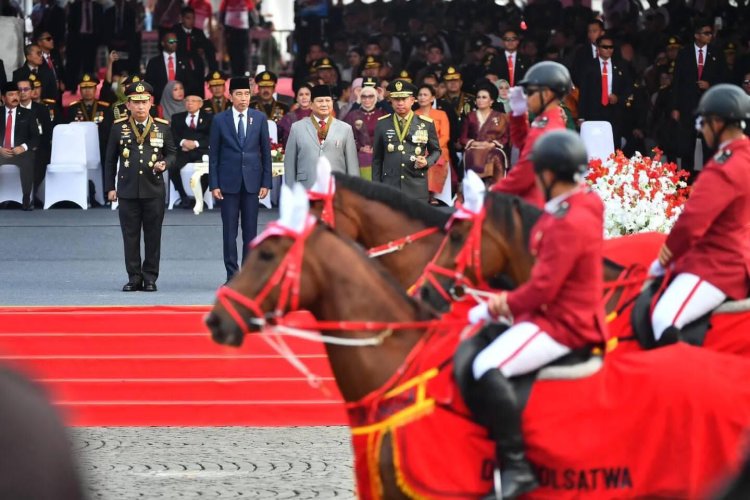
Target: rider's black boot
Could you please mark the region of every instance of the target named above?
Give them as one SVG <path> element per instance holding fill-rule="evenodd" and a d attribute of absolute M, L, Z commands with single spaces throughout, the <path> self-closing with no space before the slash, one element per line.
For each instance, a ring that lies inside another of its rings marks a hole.
<path fill-rule="evenodd" d="M 656 347 L 660 347 L 670 345 L 676 343 L 680 340 L 680 329 L 674 326 L 669 326 L 671 327 L 666 328 L 657 342 L 656 340 Z"/>
<path fill-rule="evenodd" d="M 515 393 L 511 384 L 496 368 L 487 372 L 477 381 L 478 389 L 483 398 L 483 420 L 489 422 L 489 428 L 492 438 L 496 441 L 498 461 L 501 471 L 502 498 L 515 498 L 536 488 L 538 484 L 532 469 L 525 455 L 521 424 L 521 417 Z"/>

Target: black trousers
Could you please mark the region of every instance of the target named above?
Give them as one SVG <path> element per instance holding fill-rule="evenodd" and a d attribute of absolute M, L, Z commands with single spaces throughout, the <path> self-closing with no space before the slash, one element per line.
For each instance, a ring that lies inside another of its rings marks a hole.
<path fill-rule="evenodd" d="M 129 199 L 119 198 L 119 207 L 118 211 L 123 238 L 125 262 L 126 269 L 130 282 L 138 283 L 143 280 L 156 282 L 159 274 L 160 245 L 162 226 L 165 210 L 165 201 L 163 197 L 147 198 Z M 144 258 L 141 262 L 140 247 L 141 231 L 143 232 L 144 248 Z"/>
<path fill-rule="evenodd" d="M 34 151 L 28 151 L 20 155 L 7 158 L 0 156 L 0 165 L 4 165 L 8 164 L 18 166 L 20 173 L 20 179 L 22 188 L 23 202 L 25 205 L 31 201 L 31 195 L 34 184 L 35 173 L 34 156 Z"/>
<path fill-rule="evenodd" d="M 233 76 L 241 76 L 245 75 L 247 68 L 249 52 L 249 30 L 245 29 L 238 29 L 226 26 L 225 25 L 226 40 L 230 61 L 231 70 Z"/>
<path fill-rule="evenodd" d="M 221 203 L 221 214 L 223 225 L 223 249 L 224 261 L 227 274 L 227 280 L 231 279 L 239 270 L 238 262 L 237 239 L 240 221 L 242 228 L 242 262 L 244 262 L 247 255 L 250 242 L 257 236 L 259 201 L 257 193 L 247 193 L 243 182 L 239 193 L 232 194 L 223 192 L 223 199 Z"/>

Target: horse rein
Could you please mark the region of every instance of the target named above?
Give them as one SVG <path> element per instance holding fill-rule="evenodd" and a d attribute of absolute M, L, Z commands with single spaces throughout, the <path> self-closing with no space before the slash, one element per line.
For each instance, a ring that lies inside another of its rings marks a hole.
<path fill-rule="evenodd" d="M 482 275 L 481 245 L 482 227 L 487 214 L 484 207 L 476 213 L 464 208 L 459 204 L 458 209 L 445 226 L 448 232 L 455 220 L 472 220 L 472 226 L 466 241 L 464 245 L 455 257 L 456 269 L 451 269 L 437 264 L 437 260 L 442 253 L 450 238 L 450 234 L 446 235 L 434 257 L 427 265 L 417 284 L 421 286 L 426 282 L 430 283 L 446 302 L 462 300 L 466 292 L 476 299 L 487 298 L 492 294 L 486 291 L 489 287 Z M 447 292 L 440 284 L 436 275 L 452 278 L 455 282 Z M 468 268 L 472 271 L 480 289 L 475 288 L 475 284 L 464 274 Z"/>

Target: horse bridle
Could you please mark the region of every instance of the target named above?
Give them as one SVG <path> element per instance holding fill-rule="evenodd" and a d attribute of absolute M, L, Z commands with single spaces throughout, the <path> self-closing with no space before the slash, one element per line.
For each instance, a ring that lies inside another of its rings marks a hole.
<path fill-rule="evenodd" d="M 315 227 L 314 218 L 309 218 L 303 231 L 297 232 L 282 225 L 277 222 L 272 222 L 260 237 L 255 239 L 251 244 L 252 249 L 269 236 L 285 236 L 293 239 L 292 245 L 278 266 L 258 294 L 253 299 L 225 285 L 217 290 L 217 298 L 244 334 L 249 334 L 249 324 L 261 326 L 282 316 L 287 307 L 292 310 L 298 309 L 299 305 L 300 284 L 304 245 Z M 279 298 L 273 312 L 264 315 L 261 305 L 276 286 L 280 288 Z M 255 315 L 257 320 L 245 321 L 237 309 L 235 303 L 245 307 Z"/>
<path fill-rule="evenodd" d="M 468 210 L 459 204 L 457 210 L 451 217 L 446 225 L 447 234 L 443 240 L 435 256 L 427 265 L 418 282 L 421 287 L 425 282 L 429 282 L 448 303 L 463 299 L 463 289 L 477 287 L 484 289 L 490 288 L 482 275 L 481 242 L 483 223 L 486 217 L 486 210 L 483 206 L 479 213 Z M 456 220 L 470 220 L 472 225 L 465 243 L 454 259 L 456 267 L 452 269 L 436 264 L 438 260 L 450 239 L 450 229 Z M 454 284 L 446 291 L 438 280 L 437 276 L 444 276 L 453 279 Z M 467 269 L 473 271 L 476 283 L 469 279 L 465 274 Z"/>

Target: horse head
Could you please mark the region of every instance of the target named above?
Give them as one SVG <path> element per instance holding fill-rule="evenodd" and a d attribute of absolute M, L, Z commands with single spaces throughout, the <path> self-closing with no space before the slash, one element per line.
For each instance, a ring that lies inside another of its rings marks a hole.
<path fill-rule="evenodd" d="M 419 282 L 421 286 L 419 292 L 421 298 L 436 310 L 444 312 L 448 310 L 452 301 L 463 299 L 467 288 L 490 289 L 487 281 L 499 275 L 510 278 L 515 285 L 527 281 L 534 260 L 527 250 L 530 229 L 541 214 L 539 210 L 522 202 L 519 198 L 500 193 L 485 193 L 482 181 L 470 171 L 464 181 L 464 194 L 465 202 L 453 216 L 447 226 L 447 234 L 434 258 L 427 266 Z"/>
<path fill-rule="evenodd" d="M 284 185 L 282 189 L 280 219 L 272 224 L 251 243 L 251 250 L 239 273 L 217 292 L 217 301 L 205 321 L 217 343 L 238 346 L 242 344 L 245 334 L 258 331 L 267 323 L 271 323 L 286 313 L 303 308 L 312 303 L 320 288 L 314 276 L 316 252 L 305 252 L 305 247 L 312 241 L 317 240 L 317 234 L 326 230 L 310 215 L 307 195 L 301 185 L 295 185 L 294 191 Z"/>

